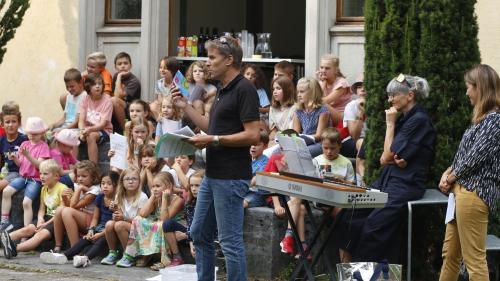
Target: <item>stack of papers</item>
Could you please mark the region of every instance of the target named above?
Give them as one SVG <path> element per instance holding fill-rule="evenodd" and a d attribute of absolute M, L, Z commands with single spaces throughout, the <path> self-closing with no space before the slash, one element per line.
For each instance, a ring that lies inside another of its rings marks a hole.
<path fill-rule="evenodd" d="M 158 158 L 175 157 L 181 155 L 195 155 L 196 147 L 185 141 L 196 134 L 187 126 L 186 126 L 181 129 L 177 131 L 170 133 L 165 133 L 160 139 L 156 147 L 155 155 L 157 159 Z"/>

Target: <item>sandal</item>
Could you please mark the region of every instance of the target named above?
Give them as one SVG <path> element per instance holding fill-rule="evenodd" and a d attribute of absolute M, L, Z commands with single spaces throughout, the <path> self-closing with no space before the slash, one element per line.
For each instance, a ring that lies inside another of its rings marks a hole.
<path fill-rule="evenodd" d="M 140 256 L 136 261 L 136 266 L 139 267 L 146 267 L 148 264 L 151 258 L 151 255 L 147 255 L 149 256 Z"/>
<path fill-rule="evenodd" d="M 155 271 L 160 271 L 158 270 L 162 269 L 166 267 L 162 262 L 158 262 L 156 263 L 151 266 L 150 265 L 150 269 L 154 270 Z"/>

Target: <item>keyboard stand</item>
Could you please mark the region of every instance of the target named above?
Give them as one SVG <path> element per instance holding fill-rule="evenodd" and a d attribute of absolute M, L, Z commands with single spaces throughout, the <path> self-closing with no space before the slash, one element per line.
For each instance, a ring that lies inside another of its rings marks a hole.
<path fill-rule="evenodd" d="M 287 217 L 290 224 L 296 245 L 299 252 L 299 261 L 291 276 L 290 280 L 295 280 L 299 278 L 302 280 L 314 280 L 313 269 L 321 257 L 325 265 L 332 281 L 336 281 L 335 271 L 333 270 L 329 260 L 323 254 L 328 242 L 332 236 L 337 224 L 337 218 L 327 230 L 327 235 L 320 245 L 317 252 L 310 263 L 307 259 L 307 257 L 319 239 L 321 233 L 324 229 L 331 215 L 331 211 L 334 207 L 329 207 L 327 212 L 324 213 L 319 228 L 316 224 L 309 201 L 303 199 L 302 202 L 307 210 L 307 214 L 311 222 L 313 237 L 310 241 L 309 249 L 305 251 L 300 240 L 297 229 L 284 195 L 278 194 L 271 194 L 278 196 L 282 206 L 284 206 Z"/>

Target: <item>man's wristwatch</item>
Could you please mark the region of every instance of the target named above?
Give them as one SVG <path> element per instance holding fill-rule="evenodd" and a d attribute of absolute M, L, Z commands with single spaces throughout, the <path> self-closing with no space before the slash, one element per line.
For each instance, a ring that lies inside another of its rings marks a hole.
<path fill-rule="evenodd" d="M 217 136 L 213 136 L 212 144 L 216 146 L 220 144 L 220 141 L 219 136 L 215 135 Z"/>

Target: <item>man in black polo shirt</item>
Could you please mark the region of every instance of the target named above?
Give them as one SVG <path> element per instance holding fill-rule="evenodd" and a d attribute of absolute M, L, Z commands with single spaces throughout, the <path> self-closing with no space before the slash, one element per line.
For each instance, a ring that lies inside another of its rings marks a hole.
<path fill-rule="evenodd" d="M 173 92 L 175 105 L 183 109 L 187 116 L 208 135 L 197 135 L 191 138 L 190 142 L 199 148 L 207 147 L 206 175 L 198 193 L 194 218 L 190 229 L 190 233 L 195 245 L 198 280 L 214 280 L 214 264 L 215 260 L 214 235 L 217 228 L 222 250 L 226 259 L 227 279 L 233 281 L 246 280 L 246 259 L 243 238 L 243 199 L 248 190 L 249 183 L 252 176 L 249 147 L 259 142 L 259 102 L 258 95 L 254 86 L 240 74 L 240 67 L 242 59 L 242 50 L 235 39 L 223 36 L 219 39 L 208 41 L 205 45 L 208 52 L 208 59 L 207 64 L 212 78 L 221 82 L 221 87 L 217 94 L 208 119 L 199 114 L 192 106 L 188 105 L 185 98 L 181 97 L 177 88 Z"/>

